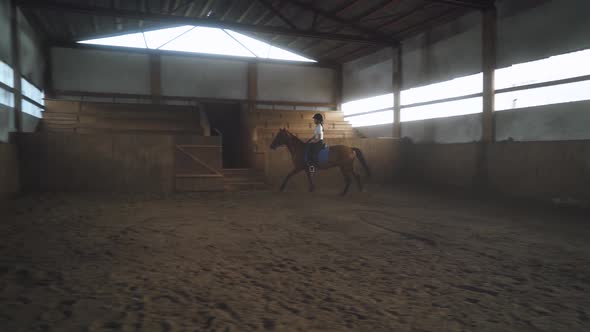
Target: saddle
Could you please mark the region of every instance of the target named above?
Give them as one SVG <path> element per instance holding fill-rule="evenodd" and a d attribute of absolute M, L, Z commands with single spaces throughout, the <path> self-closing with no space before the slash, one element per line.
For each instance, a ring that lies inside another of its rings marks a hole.
<path fill-rule="evenodd" d="M 315 157 L 315 159 L 319 165 L 320 164 L 327 162 L 329 157 L 329 146 L 325 143 L 323 143 L 316 156 Z M 308 165 L 314 158 L 309 158 L 313 156 L 309 155 L 312 153 L 311 144 L 308 144 L 308 145 L 305 151 L 305 161 Z"/>

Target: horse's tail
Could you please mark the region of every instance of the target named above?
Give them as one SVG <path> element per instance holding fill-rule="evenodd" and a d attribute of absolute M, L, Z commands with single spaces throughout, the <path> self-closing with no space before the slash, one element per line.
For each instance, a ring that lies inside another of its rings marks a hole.
<path fill-rule="evenodd" d="M 355 152 L 356 156 L 364 168 L 366 172 L 368 177 L 371 177 L 371 172 L 364 156 L 361 150 L 357 148 L 353 148 L 351 149 Z"/>

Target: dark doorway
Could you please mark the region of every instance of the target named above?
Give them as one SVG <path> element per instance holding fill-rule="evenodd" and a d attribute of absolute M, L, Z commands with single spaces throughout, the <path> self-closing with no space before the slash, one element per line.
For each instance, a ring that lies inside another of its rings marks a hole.
<path fill-rule="evenodd" d="M 223 158 L 223 168 L 246 168 L 246 163 L 242 157 L 242 143 L 241 139 L 242 135 L 240 104 L 224 103 L 205 103 L 205 111 L 209 121 L 212 136 L 222 136 Z"/>

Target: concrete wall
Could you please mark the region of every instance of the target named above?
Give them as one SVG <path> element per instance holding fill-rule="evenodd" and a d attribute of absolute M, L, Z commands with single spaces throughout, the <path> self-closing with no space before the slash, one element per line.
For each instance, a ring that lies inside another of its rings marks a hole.
<path fill-rule="evenodd" d="M 590 202 L 590 141 L 572 141 L 568 142 L 545 142 L 499 143 L 491 145 L 488 149 L 488 175 L 491 187 L 500 192 L 519 196 L 545 198 L 549 199 L 571 197 Z"/>
<path fill-rule="evenodd" d="M 498 37 L 497 41 L 498 53 L 498 68 L 549 57 L 555 55 L 590 48 L 590 40 L 587 33 L 590 29 L 590 22 L 587 18 L 587 14 L 590 10 L 590 2 L 583 0 L 545 0 L 541 1 L 523 0 L 500 0 L 496 2 L 498 9 Z M 431 84 L 481 72 L 481 14 L 476 12 L 437 27 L 403 41 L 403 55 L 402 59 L 403 89 Z M 391 82 L 392 74 L 391 50 L 385 49 L 345 64 L 343 70 L 343 101 L 348 101 L 392 92 Z"/>
<path fill-rule="evenodd" d="M 590 140 L 590 127 L 586 124 L 590 123 L 590 101 L 577 102 L 548 105 L 511 110 L 495 112 L 495 129 L 497 141 L 549 141 Z M 416 143 L 464 143 L 478 141 L 481 136 L 481 114 L 471 114 L 459 116 L 405 122 L 401 124 L 403 137 L 409 138 Z M 372 130 L 371 127 L 359 128 L 362 133 L 368 133 L 374 135 L 378 132 L 386 133 L 392 126 L 375 126 L 380 130 Z"/>
<path fill-rule="evenodd" d="M 383 125 L 379 125 L 355 128 L 359 133 L 362 137 L 371 138 L 377 138 L 392 137 L 393 133 L 393 124 L 385 124 Z"/>
<path fill-rule="evenodd" d="M 308 102 L 331 102 L 334 100 L 335 72 L 333 69 L 299 65 L 259 63 L 258 68 L 258 99 L 265 100 Z"/>
<path fill-rule="evenodd" d="M 19 193 L 20 191 L 18 159 L 16 145 L 0 142 L 0 199 L 11 197 Z"/>
<path fill-rule="evenodd" d="M 51 52 L 52 56 L 52 69 L 53 87 L 57 90 L 83 91 L 107 93 L 150 94 L 150 71 L 148 55 L 136 52 L 90 49 L 78 49 L 54 47 Z M 172 96 L 235 99 L 247 99 L 248 84 L 247 73 L 248 62 L 239 60 L 217 59 L 192 56 L 163 54 L 161 58 L 161 83 L 162 95 Z M 289 64 L 277 64 L 261 62 L 258 66 L 258 99 L 265 100 L 307 102 L 330 102 L 334 101 L 335 69 L 305 65 Z"/>
<path fill-rule="evenodd" d="M 59 90 L 67 90 L 97 92 L 104 92 L 138 94 L 150 94 L 149 60 L 146 54 L 116 52 L 93 50 L 88 50 L 61 48 L 51 48 L 53 88 Z"/>
<path fill-rule="evenodd" d="M 422 120 L 405 122 L 401 123 L 402 137 L 410 138 L 414 143 L 457 143 L 472 142 L 480 140 L 482 133 L 482 114 L 470 114 L 459 116 Z"/>
<path fill-rule="evenodd" d="M 391 49 L 386 49 L 348 63 L 343 65 L 343 102 L 344 102 L 391 93 L 393 91 L 392 82 L 392 54 Z"/>
<path fill-rule="evenodd" d="M 10 133 L 11 129 L 10 122 L 13 109 L 3 105 L 0 105 L 0 142 L 9 142 Z"/>
<path fill-rule="evenodd" d="M 395 172 L 401 167 L 400 145 L 398 140 L 390 139 L 332 139 L 330 142 L 331 145 L 343 144 L 359 148 L 363 153 L 371 170 L 372 176 L 368 180 L 364 170 L 358 161 L 355 162 L 355 170 L 362 175 L 363 183 L 380 184 L 385 184 L 392 183 Z M 293 168 L 290 155 L 286 148 L 282 147 L 275 150 L 269 150 L 265 152 L 266 165 L 265 165 L 267 180 L 270 184 L 276 187 L 280 186 L 284 178 Z M 342 190 L 344 186 L 344 181 L 339 169 L 335 168 L 333 169 L 320 171 L 314 178 L 314 182 L 318 191 L 335 191 Z M 307 191 L 308 187 L 307 178 L 304 171 L 292 178 L 288 185 L 287 190 L 292 191 Z M 350 188 L 352 192 L 357 191 L 356 184 Z"/>
<path fill-rule="evenodd" d="M 477 172 L 479 145 L 474 143 L 466 144 L 414 144 L 404 143 L 403 148 L 404 175 L 407 180 L 412 182 L 429 183 L 448 186 L 469 188 L 474 185 Z"/>
<path fill-rule="evenodd" d="M 242 61 L 218 60 L 177 56 L 162 56 L 162 67 L 161 71 L 162 85 L 162 95 L 201 97 L 239 99 L 247 99 L 247 63 Z"/>
<path fill-rule="evenodd" d="M 542 0 L 520 0 L 516 1 L 502 0 L 496 2 L 498 9 L 498 68 L 583 49 L 590 48 L 590 40 L 587 33 L 590 28 L 586 13 L 590 11 L 590 2 L 582 0 Z M 481 14 L 473 13 L 403 41 L 403 89 L 426 85 L 481 72 Z M 582 106 L 573 103 L 559 106 L 559 114 L 539 113 L 539 118 L 534 120 L 531 112 L 528 117 L 525 109 L 513 112 L 525 112 L 519 115 L 498 115 L 499 139 L 513 138 L 534 139 L 582 139 L 589 138 L 580 124 L 586 119 L 586 115 L 580 110 Z M 343 72 L 343 101 L 347 101 L 379 95 L 392 91 L 391 50 L 386 49 L 345 64 Z M 481 129 L 475 127 L 471 117 L 444 120 L 437 119 L 401 124 L 408 136 L 417 141 L 432 141 L 444 143 L 469 142 L 476 138 Z M 369 127 L 359 129 L 367 138 L 393 131 L 391 126 L 379 126 L 378 131 Z M 549 120 L 559 124 L 551 134 L 548 130 Z M 459 128 L 455 134 L 450 127 L 453 123 Z M 522 129 L 522 134 L 514 133 L 515 129 Z M 436 132 L 436 138 L 426 132 Z"/>
<path fill-rule="evenodd" d="M 426 32 L 415 37 L 403 41 L 402 70 L 402 90 L 449 80 L 482 72 L 481 53 L 481 15 L 476 12 L 463 17 L 458 20 Z M 439 37 L 442 33 L 447 38 Z"/>
<path fill-rule="evenodd" d="M 0 60 L 12 66 L 11 42 L 10 25 L 10 1 L 0 1 Z"/>
<path fill-rule="evenodd" d="M 45 87 L 46 61 L 43 49 L 44 42 L 38 32 L 35 31 L 30 23 L 19 9 L 18 13 L 19 35 L 20 51 L 19 49 L 21 75 L 43 91 Z M 22 128 L 23 132 L 35 132 L 40 122 L 40 118 L 30 115 L 26 113 L 22 113 Z"/>
<path fill-rule="evenodd" d="M 18 139 L 23 177 L 23 191 L 95 191 L 118 192 L 171 192 L 173 188 L 173 136 L 167 135 L 119 134 L 89 134 L 85 135 L 56 133 L 21 134 Z"/>
<path fill-rule="evenodd" d="M 20 68 L 22 76 L 38 87 L 44 89 L 44 77 L 46 69 L 45 60 L 43 56 L 43 42 L 39 35 L 20 11 L 17 11 L 18 19 L 18 36 L 20 44 Z M 4 62 L 14 68 L 12 56 L 11 31 L 11 9 L 9 1 L 4 1 L 0 3 L 0 61 Z M 15 115 L 12 109 L 4 108 L 0 110 L 0 141 L 7 142 L 7 133 L 15 130 Z M 23 113 L 22 116 L 22 125 L 23 131 L 28 132 L 35 131 L 40 119 Z"/>
<path fill-rule="evenodd" d="M 590 39 L 587 34 L 590 29 L 590 21 L 587 14 L 590 10 L 590 2 L 585 0 L 553 0 L 547 1 L 515 0 L 503 0 L 498 2 L 500 20 L 498 24 L 498 68 L 506 67 L 513 64 L 527 62 L 574 51 L 590 48 Z M 527 4 L 531 7 L 513 14 L 514 8 L 519 3 Z"/>
<path fill-rule="evenodd" d="M 18 13 L 20 50 L 19 52 L 20 56 L 21 74 L 23 76 L 33 84 L 43 89 L 44 85 L 44 77 L 46 68 L 46 64 L 43 52 L 43 42 L 38 33 L 34 30 L 32 26 L 19 10 Z"/>
<path fill-rule="evenodd" d="M 512 110 L 503 111 L 495 113 L 496 129 L 496 139 L 499 141 L 509 140 L 522 141 L 535 141 L 586 140 L 590 140 L 590 101 L 583 101 L 579 102 L 548 105 Z"/>

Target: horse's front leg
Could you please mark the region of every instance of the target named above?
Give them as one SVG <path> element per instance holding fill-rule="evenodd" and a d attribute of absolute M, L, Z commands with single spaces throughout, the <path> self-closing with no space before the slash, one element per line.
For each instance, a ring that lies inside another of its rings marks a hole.
<path fill-rule="evenodd" d="M 306 171 L 308 182 L 309 188 L 309 192 L 314 192 L 315 188 L 311 174 L 309 170 L 310 169 L 306 169 Z"/>
<path fill-rule="evenodd" d="M 301 171 L 303 169 L 299 168 L 296 168 L 287 175 L 282 184 L 280 188 L 281 193 L 284 190 L 290 178 Z"/>

